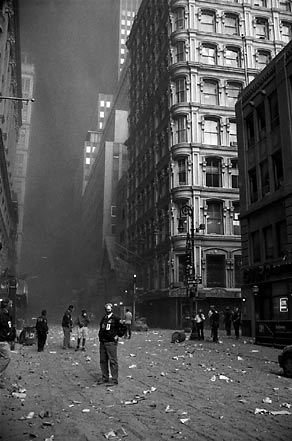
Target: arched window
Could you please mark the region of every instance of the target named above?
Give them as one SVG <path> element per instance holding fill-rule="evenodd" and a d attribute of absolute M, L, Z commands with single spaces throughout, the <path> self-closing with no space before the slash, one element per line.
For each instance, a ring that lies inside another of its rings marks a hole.
<path fill-rule="evenodd" d="M 224 18 L 224 33 L 230 35 L 239 35 L 239 19 L 237 15 L 235 14 L 231 14 L 227 13 Z"/>
<path fill-rule="evenodd" d="M 215 45 L 209 44 L 208 44 L 207 43 L 202 45 L 201 58 L 202 63 L 212 65 L 216 65 L 217 63 L 217 48 Z"/>
<path fill-rule="evenodd" d="M 204 80 L 203 83 L 203 87 L 202 102 L 205 104 L 216 105 L 220 104 L 219 103 L 218 82 L 213 80 Z"/>
<path fill-rule="evenodd" d="M 201 14 L 201 18 L 200 29 L 201 31 L 211 33 L 215 33 L 216 31 L 216 21 L 215 14 L 213 11 L 203 10 Z"/>
<path fill-rule="evenodd" d="M 223 234 L 223 205 L 221 201 L 208 200 L 207 205 L 207 234 Z"/>
<path fill-rule="evenodd" d="M 226 66 L 237 67 L 241 67 L 241 53 L 240 49 L 235 47 L 229 46 L 226 47 L 226 51 L 225 62 Z"/>
<path fill-rule="evenodd" d="M 222 174 L 221 163 L 221 159 L 213 157 L 208 157 L 210 158 L 206 158 L 206 186 L 211 187 L 221 187 L 222 185 Z"/>
<path fill-rule="evenodd" d="M 217 145 L 221 145 L 220 136 L 220 132 L 219 119 L 209 117 L 205 117 L 204 122 L 204 129 L 203 134 L 204 144 Z"/>

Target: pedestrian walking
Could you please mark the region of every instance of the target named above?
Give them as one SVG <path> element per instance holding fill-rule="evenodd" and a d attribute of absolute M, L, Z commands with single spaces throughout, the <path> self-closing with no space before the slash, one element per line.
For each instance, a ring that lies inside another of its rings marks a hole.
<path fill-rule="evenodd" d="M 205 317 L 201 308 L 195 316 L 195 321 L 198 337 L 199 340 L 204 340 L 204 327 Z"/>
<path fill-rule="evenodd" d="M 37 351 L 41 353 L 44 349 L 45 344 L 47 339 L 48 329 L 49 331 L 47 320 L 47 312 L 46 310 L 42 310 L 41 314 L 38 318 L 36 323 L 37 343 Z"/>
<path fill-rule="evenodd" d="M 74 309 L 74 305 L 69 305 L 68 309 L 65 312 L 63 316 L 62 323 L 62 327 L 64 336 L 63 341 L 63 349 L 71 348 L 72 347 L 70 343 L 70 338 L 73 327 L 72 313 Z"/>
<path fill-rule="evenodd" d="M 99 337 L 100 345 L 100 365 L 102 376 L 102 383 L 110 385 L 118 385 L 118 358 L 117 353 L 118 339 L 118 335 L 121 321 L 120 318 L 113 313 L 113 306 L 110 302 L 105 305 L 106 314 L 103 317 L 100 323 Z M 112 380 L 111 383 L 109 380 L 110 372 Z"/>
<path fill-rule="evenodd" d="M 127 328 L 127 333 L 126 331 L 125 338 L 131 339 L 129 338 L 131 338 L 132 320 L 132 314 L 130 310 L 128 309 L 126 309 L 125 317 L 125 321 L 124 322 Z"/>
<path fill-rule="evenodd" d="M 224 315 L 224 322 L 226 333 L 227 336 L 231 336 L 231 332 L 232 320 L 233 315 L 232 312 L 228 306 L 225 308 Z"/>
<path fill-rule="evenodd" d="M 241 322 L 241 315 L 240 311 L 238 307 L 237 306 L 234 310 L 232 319 L 233 323 L 234 330 L 235 332 L 236 339 L 239 339 L 239 330 Z"/>
<path fill-rule="evenodd" d="M 0 316 L 0 376 L 4 372 L 11 360 L 11 356 L 10 343 L 14 341 L 16 337 L 16 332 L 15 328 L 12 323 L 12 319 L 9 310 L 9 306 L 10 302 L 9 299 L 3 299 L 1 303 Z"/>
<path fill-rule="evenodd" d="M 211 327 L 212 334 L 213 338 L 213 342 L 219 343 L 218 342 L 218 338 L 219 320 L 219 313 L 216 309 L 215 306 L 212 305 L 210 309 L 211 309 L 212 313 L 210 317 Z"/>
<path fill-rule="evenodd" d="M 77 326 L 77 345 L 75 351 L 78 351 L 80 346 L 81 340 L 82 338 L 82 351 L 86 351 L 86 346 L 85 348 L 87 337 L 88 339 L 88 325 L 90 322 L 90 320 L 85 309 L 82 309 L 81 313 L 78 317 L 76 322 Z"/>

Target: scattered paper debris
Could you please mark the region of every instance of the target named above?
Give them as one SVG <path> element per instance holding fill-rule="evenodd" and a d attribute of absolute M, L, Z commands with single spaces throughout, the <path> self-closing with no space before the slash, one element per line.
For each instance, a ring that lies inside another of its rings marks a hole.
<path fill-rule="evenodd" d="M 272 402 L 271 398 L 267 397 L 263 399 L 262 402 L 264 403 L 271 404 Z"/>

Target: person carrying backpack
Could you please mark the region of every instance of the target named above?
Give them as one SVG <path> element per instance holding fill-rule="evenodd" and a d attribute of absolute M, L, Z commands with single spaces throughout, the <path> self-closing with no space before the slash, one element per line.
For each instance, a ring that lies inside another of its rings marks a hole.
<path fill-rule="evenodd" d="M 49 328 L 48 329 L 47 317 L 46 319 L 47 312 L 46 310 L 42 310 L 41 315 L 37 320 L 36 324 L 37 340 L 37 348 L 38 352 L 43 352 L 46 341 Z"/>

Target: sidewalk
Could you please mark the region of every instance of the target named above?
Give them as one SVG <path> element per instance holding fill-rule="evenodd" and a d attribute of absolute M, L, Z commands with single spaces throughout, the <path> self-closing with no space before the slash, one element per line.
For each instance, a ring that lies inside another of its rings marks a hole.
<path fill-rule="evenodd" d="M 1 441 L 51 440 L 60 441 L 93 441 L 109 439 L 131 441 L 169 441 L 173 439 L 231 441 L 285 441 L 291 438 L 292 416 L 292 380 L 283 377 L 277 361 L 280 350 L 255 345 L 242 338 L 238 341 L 224 336 L 223 332 L 218 335 L 222 343 L 187 341 L 180 343 L 171 343 L 172 330 L 155 330 L 143 333 L 134 333 L 131 340 L 119 339 L 119 362 L 120 366 L 119 385 L 111 388 L 96 385 L 100 377 L 97 329 L 91 329 L 86 353 L 61 350 L 62 334 L 61 328 L 53 327 L 50 332 L 46 352 L 36 353 L 36 346 L 17 346 L 7 373 L 11 383 L 7 388 L 0 390 L 1 410 Z"/>

